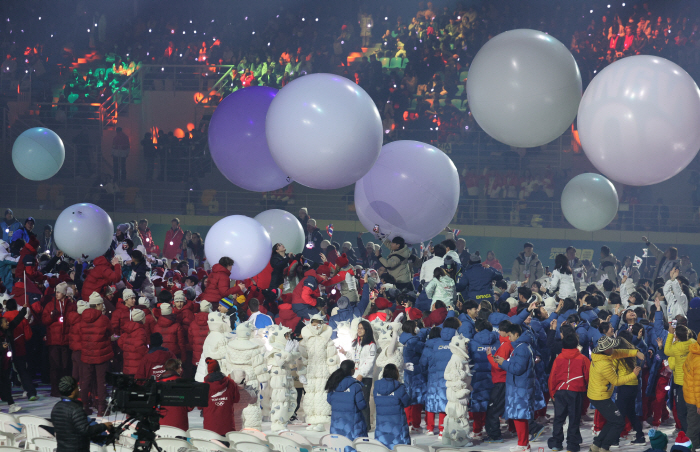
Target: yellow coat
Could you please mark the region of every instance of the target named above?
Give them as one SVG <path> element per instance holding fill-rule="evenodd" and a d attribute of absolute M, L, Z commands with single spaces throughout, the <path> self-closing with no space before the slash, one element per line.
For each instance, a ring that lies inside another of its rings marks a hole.
<path fill-rule="evenodd" d="M 689 348 L 689 352 L 683 366 L 684 380 L 683 393 L 686 403 L 693 405 L 696 407 L 700 404 L 700 344 L 694 341 Z"/>
<path fill-rule="evenodd" d="M 665 344 L 664 353 L 670 358 L 674 358 L 673 375 L 674 373 L 674 383 L 680 386 L 684 386 L 684 364 L 689 352 L 689 348 L 692 343 L 696 343 L 695 339 L 691 339 L 683 342 L 679 341 L 674 342 L 674 335 L 668 333 Z"/>
<path fill-rule="evenodd" d="M 590 400 L 606 400 L 611 398 L 614 387 L 624 385 L 633 380 L 637 381 L 637 376 L 631 372 L 623 376 L 617 373 L 617 364 L 616 359 L 631 357 L 637 355 L 638 351 L 634 349 L 628 350 L 614 350 L 612 355 L 599 354 L 595 353 L 591 354 L 591 362 L 587 395 Z"/>

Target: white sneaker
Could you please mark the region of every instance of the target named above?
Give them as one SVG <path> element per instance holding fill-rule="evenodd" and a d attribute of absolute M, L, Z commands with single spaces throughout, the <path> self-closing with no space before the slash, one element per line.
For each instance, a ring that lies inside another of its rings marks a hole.
<path fill-rule="evenodd" d="M 429 436 L 431 436 L 435 435 L 434 431 L 432 430 L 430 430 L 425 433 L 425 434 Z"/>
<path fill-rule="evenodd" d="M 311 424 L 306 427 L 307 432 L 308 431 L 313 431 L 315 426 L 316 425 Z"/>
<path fill-rule="evenodd" d="M 324 425 L 322 424 L 316 424 L 313 428 L 313 430 L 317 432 L 321 432 L 325 431 Z"/>
<path fill-rule="evenodd" d="M 9 408 L 8 413 L 13 413 L 17 412 L 21 410 L 21 406 L 15 403 L 15 404 L 10 405 Z"/>
<path fill-rule="evenodd" d="M 470 438 L 475 439 L 482 439 L 488 436 L 485 431 L 482 430 L 481 432 L 477 433 L 471 432 L 469 435 Z"/>
<path fill-rule="evenodd" d="M 438 441 L 441 442 L 443 437 L 443 434 L 441 433 L 439 433 L 438 437 Z"/>
<path fill-rule="evenodd" d="M 510 452 L 530 452 L 530 445 L 526 445 L 528 446 L 515 446 L 509 448 Z"/>

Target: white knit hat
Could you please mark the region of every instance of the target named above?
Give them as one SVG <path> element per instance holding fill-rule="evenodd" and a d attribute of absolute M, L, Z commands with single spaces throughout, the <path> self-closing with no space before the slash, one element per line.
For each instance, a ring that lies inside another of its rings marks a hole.
<path fill-rule="evenodd" d="M 101 296 L 97 292 L 93 292 L 89 297 L 89 299 L 88 303 L 91 307 L 99 305 L 104 303 L 104 302 Z"/>
<path fill-rule="evenodd" d="M 81 314 L 89 307 L 88 302 L 81 300 L 77 302 L 77 310 L 78 314 Z"/>
<path fill-rule="evenodd" d="M 68 286 L 66 282 L 64 281 L 55 286 L 55 291 L 56 293 L 60 293 L 64 295 L 66 295 Z"/>
<path fill-rule="evenodd" d="M 207 313 L 211 312 L 211 303 L 205 300 L 204 300 L 200 302 L 200 312 L 207 312 Z"/>
<path fill-rule="evenodd" d="M 150 306 L 150 300 L 146 297 L 140 297 L 138 300 L 138 304 L 144 306 Z"/>
<path fill-rule="evenodd" d="M 160 305 L 161 314 L 164 315 L 171 315 L 172 313 L 172 309 L 171 305 L 167 303 L 164 303 Z"/>
<path fill-rule="evenodd" d="M 133 290 L 126 288 L 128 289 L 124 289 L 122 295 L 122 299 L 125 301 L 132 298 L 136 298 L 136 296 Z"/>
<path fill-rule="evenodd" d="M 131 314 L 131 320 L 135 322 L 143 322 L 145 319 L 145 313 L 143 310 L 139 309 L 134 309 L 132 313 Z"/>
<path fill-rule="evenodd" d="M 175 292 L 174 297 L 174 301 L 179 301 L 183 302 L 183 303 L 187 301 L 187 300 L 183 291 L 181 290 L 179 290 Z"/>

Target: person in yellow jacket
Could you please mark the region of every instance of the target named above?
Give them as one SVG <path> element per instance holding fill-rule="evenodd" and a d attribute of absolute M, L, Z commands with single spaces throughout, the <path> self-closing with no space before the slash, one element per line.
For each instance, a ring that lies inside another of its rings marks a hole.
<path fill-rule="evenodd" d="M 641 367 L 637 366 L 632 371 L 624 376 L 618 375 L 619 360 L 630 357 L 636 357 L 644 360 L 644 355 L 635 349 L 616 349 L 619 345 L 619 339 L 603 336 L 592 351 L 587 396 L 606 421 L 605 425 L 591 445 L 589 452 L 609 452 L 610 446 L 618 442 L 625 423 L 624 417 L 619 410 L 617 406 L 611 399 L 614 387 L 624 385 L 630 381 L 637 378 L 641 371 Z"/>
<path fill-rule="evenodd" d="M 675 402 L 681 428 L 684 432 L 688 432 L 687 409 L 683 393 L 684 379 L 684 364 L 689 352 L 689 348 L 691 344 L 697 342 L 692 337 L 692 332 L 686 325 L 679 325 L 675 328 L 672 322 L 669 327 L 664 349 L 664 353 L 668 356 L 674 358 L 673 375 L 673 384 L 675 396 Z"/>
<path fill-rule="evenodd" d="M 687 408 L 687 415 L 688 429 L 686 433 L 693 444 L 700 444 L 700 343 L 694 342 L 690 344 L 687 357 L 683 366 L 684 397 Z"/>

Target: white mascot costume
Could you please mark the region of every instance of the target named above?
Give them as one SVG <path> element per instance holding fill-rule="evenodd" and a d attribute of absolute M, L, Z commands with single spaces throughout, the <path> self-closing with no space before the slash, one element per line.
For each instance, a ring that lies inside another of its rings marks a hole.
<path fill-rule="evenodd" d="M 209 328 L 209 332 L 203 345 L 203 349 L 200 361 L 197 368 L 195 379 L 198 382 L 203 382 L 208 372 L 207 369 L 206 358 L 211 358 L 217 360 L 223 373 L 228 376 L 232 370 L 230 365 L 226 359 L 228 338 L 227 329 L 227 321 L 221 313 L 216 312 L 209 313 L 207 322 Z"/>
<path fill-rule="evenodd" d="M 292 374 L 292 370 L 298 358 L 298 342 L 286 339 L 285 335 L 292 330 L 283 326 L 273 325 L 268 328 L 267 336 L 272 349 L 266 353 L 265 361 L 270 373 L 271 405 L 270 415 L 272 424 L 272 431 L 284 430 L 296 407 L 296 391 Z"/>
<path fill-rule="evenodd" d="M 471 376 L 467 346 L 469 339 L 465 338 L 460 334 L 456 334 L 452 339 L 449 346 L 452 353 L 452 356 L 445 369 L 444 375 L 447 388 L 446 394 L 447 398 L 446 415 L 444 422 L 443 445 L 455 447 L 472 447 L 469 435 L 470 429 L 468 418 L 468 405 L 471 386 Z"/>
<path fill-rule="evenodd" d="M 246 376 L 246 385 L 257 389 L 258 398 L 262 392 L 263 386 L 269 379 L 269 374 L 264 364 L 265 347 L 262 341 L 253 337 L 254 327 L 247 323 L 240 323 L 236 329 L 234 339 L 229 341 L 227 349 L 227 358 L 229 369 L 243 370 Z M 254 404 L 249 404 L 243 411 L 243 428 L 247 428 L 261 430 L 262 424 L 261 399 Z"/>
<path fill-rule="evenodd" d="M 387 322 L 381 326 L 377 343 L 381 351 L 378 353 L 375 364 L 379 371 L 378 378 L 383 379 L 383 369 L 388 364 L 394 364 L 399 371 L 400 381 L 403 382 L 404 365 L 403 354 L 403 347 L 399 342 L 399 337 L 402 331 L 402 324 L 398 322 L 391 323 Z"/>
<path fill-rule="evenodd" d="M 304 385 L 305 393 L 302 401 L 302 405 L 306 418 L 306 422 L 310 424 L 306 429 L 321 432 L 325 430 L 324 424 L 330 423 L 331 407 L 327 402 L 326 395 L 324 388 L 330 374 L 338 368 L 340 362 L 336 348 L 331 338 L 332 332 L 331 327 L 325 324 L 325 317 L 321 314 L 316 314 L 310 317 L 311 322 L 301 330 L 302 340 L 299 345 L 299 349 L 303 362 L 304 367 L 297 370 L 300 381 Z"/>

